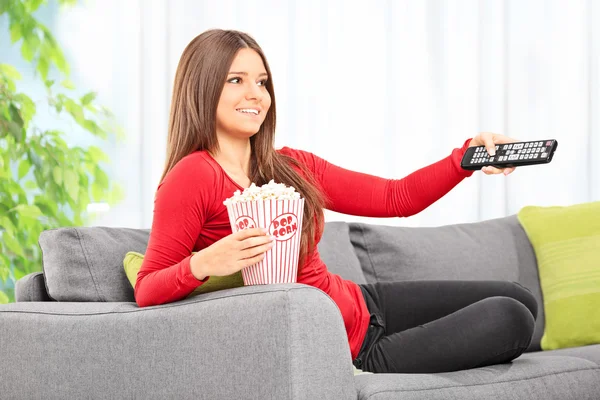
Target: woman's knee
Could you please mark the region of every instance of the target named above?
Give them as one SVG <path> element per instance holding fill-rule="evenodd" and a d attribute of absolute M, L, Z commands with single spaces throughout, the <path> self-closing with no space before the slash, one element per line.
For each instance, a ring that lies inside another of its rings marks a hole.
<path fill-rule="evenodd" d="M 510 295 L 507 297 L 511 297 L 525 305 L 532 315 L 535 321 L 537 320 L 538 306 L 538 302 L 529 289 L 517 282 L 506 282 L 507 285 L 510 285 Z"/>
<path fill-rule="evenodd" d="M 535 328 L 535 321 L 530 310 L 520 301 L 510 297 L 497 296 L 486 298 L 480 302 L 495 322 L 494 332 L 498 335 L 505 334 L 508 338 L 520 340 L 523 346 L 528 346 Z"/>

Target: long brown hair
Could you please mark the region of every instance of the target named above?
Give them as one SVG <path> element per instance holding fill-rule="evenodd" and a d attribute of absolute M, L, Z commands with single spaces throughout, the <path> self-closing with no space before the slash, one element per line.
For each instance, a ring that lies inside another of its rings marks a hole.
<path fill-rule="evenodd" d="M 195 151 L 206 150 L 214 154 L 219 149 L 216 132 L 216 110 L 230 67 L 238 51 L 244 48 L 250 48 L 260 55 L 269 77 L 266 83 L 266 88 L 271 98 L 271 106 L 258 132 L 250 138 L 251 150 L 250 180 L 260 186 L 272 180 L 294 187 L 305 200 L 299 263 L 299 269 L 303 266 L 306 256 L 316 247 L 316 242 L 321 235 L 324 220 L 323 209 L 326 201 L 311 173 L 303 165 L 292 158 L 276 152 L 274 148 L 276 117 L 275 96 L 271 72 L 263 51 L 254 39 L 245 33 L 232 30 L 219 30 L 215 29 L 204 32 L 192 40 L 184 50 L 178 65 L 174 82 L 169 123 L 166 164 L 160 182 L 181 159 Z M 300 174 L 292 166 L 299 168 Z"/>

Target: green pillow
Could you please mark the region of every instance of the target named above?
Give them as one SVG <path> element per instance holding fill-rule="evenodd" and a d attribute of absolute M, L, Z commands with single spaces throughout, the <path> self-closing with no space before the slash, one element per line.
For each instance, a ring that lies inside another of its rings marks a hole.
<path fill-rule="evenodd" d="M 546 207 L 528 206 L 521 209 L 517 216 L 533 246 L 537 260 L 541 287 L 544 301 L 545 329 L 540 346 L 544 350 L 581 346 L 600 343 L 600 201 L 569 206 L 556 206 Z"/>
<path fill-rule="evenodd" d="M 228 276 L 212 276 L 205 282 L 194 290 L 187 298 L 200 294 L 226 289 L 244 286 L 244 284 L 241 271 Z M 135 286 L 137 276 L 142 264 L 144 255 L 136 252 L 128 252 L 125 257 L 123 263 L 126 275 L 133 288 Z"/>

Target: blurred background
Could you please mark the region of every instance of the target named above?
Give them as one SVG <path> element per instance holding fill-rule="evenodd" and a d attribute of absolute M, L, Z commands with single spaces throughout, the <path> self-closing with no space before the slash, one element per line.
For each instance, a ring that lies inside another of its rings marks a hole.
<path fill-rule="evenodd" d="M 185 46 L 197 35 L 210 28 L 234 29 L 247 32 L 256 39 L 265 52 L 272 71 L 278 110 L 276 147 L 288 146 L 306 150 L 344 168 L 396 179 L 450 155 L 451 151 L 481 131 L 500 133 L 521 140 L 558 139 L 559 145 L 552 164 L 519 168 L 508 177 L 475 173 L 426 210 L 410 218 L 372 219 L 326 212 L 326 219 L 410 226 L 432 226 L 470 222 L 516 214 L 525 205 L 568 205 L 600 199 L 600 169 L 594 160 L 600 153 L 600 2 L 593 0 L 283 0 L 96 0 L 0 0 L 0 67 L 0 82 L 4 76 L 4 95 L 0 94 L 0 171 L 0 274 L 10 298 L 11 282 L 37 267 L 25 260 L 39 256 L 36 244 L 40 230 L 69 224 L 151 228 L 154 196 L 164 166 L 171 90 L 178 61 Z"/>

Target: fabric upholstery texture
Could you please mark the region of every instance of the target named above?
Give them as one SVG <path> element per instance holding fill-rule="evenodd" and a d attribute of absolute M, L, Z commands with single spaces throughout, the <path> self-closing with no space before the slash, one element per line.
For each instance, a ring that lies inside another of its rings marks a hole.
<path fill-rule="evenodd" d="M 562 356 L 575 357 L 594 362 L 600 366 L 600 344 L 596 344 L 594 345 L 566 348 L 554 350 L 542 351 L 527 353 L 521 356 L 527 358 L 534 357 L 557 356 Z M 600 368 L 599 373 L 600 375 Z"/>
<path fill-rule="evenodd" d="M 98 227 L 90 228 L 64 228 L 44 232 L 40 238 L 45 272 L 31 274 L 16 283 L 17 303 L 0 306 L 0 353 L 6 365 L 0 380 L 0 398 L 139 398 L 218 399 L 222 398 L 333 399 L 477 399 L 512 400 L 517 398 L 559 400 L 600 399 L 600 345 L 595 345 L 525 353 L 511 363 L 443 374 L 354 374 L 342 319 L 334 302 L 318 289 L 298 284 L 243 287 L 207 293 L 170 304 L 139 309 L 133 301 L 133 290 L 122 265 L 127 252 L 145 253 L 149 230 Z M 425 228 L 389 227 L 356 223 L 328 222 L 318 250 L 330 271 L 358 283 L 391 280 L 444 279 L 494 279 L 518 282 L 532 291 L 540 307 L 531 350 L 538 350 L 545 322 L 535 252 L 516 215 L 477 223 Z M 50 295 L 61 302 L 45 301 Z"/>
<path fill-rule="evenodd" d="M 515 215 L 507 217 L 472 223 L 432 227 L 406 227 L 386 226 L 358 223 L 350 223 L 350 238 L 368 282 L 402 280 L 502 280 L 518 282 L 530 290 L 541 306 L 542 297 L 538 279 L 536 259 L 526 235 Z M 539 350 L 544 324 L 544 311 L 539 307 L 534 335 L 528 351 Z"/>
<path fill-rule="evenodd" d="M 478 400 L 483 399 L 506 400 L 520 399 L 535 400 L 597 400 L 600 392 L 600 371 L 597 364 L 580 358 L 548 356 L 543 358 L 521 357 L 511 363 L 499 364 L 483 368 L 436 374 L 387 374 L 357 375 L 355 378 L 360 400 L 423 400 Z"/>
<path fill-rule="evenodd" d="M 150 230 L 125 228 L 95 227 L 77 227 L 75 228 L 58 228 L 42 232 L 38 241 L 42 251 L 43 269 L 49 296 L 53 299 L 59 301 L 118 302 L 129 301 L 135 301 L 132 288 L 123 270 L 123 260 L 127 252 L 134 251 L 145 254 Z"/>
<path fill-rule="evenodd" d="M 0 382 L 0 397 L 8 399 L 253 399 L 292 399 L 321 400 L 356 399 L 350 354 L 341 316 L 334 302 L 320 290 L 299 284 L 245 287 L 215 292 L 165 305 L 140 308 L 133 303 L 79 302 L 41 302 L 13 303 L 0 307 L 0 354 L 7 367 L 2 370 Z"/>
<path fill-rule="evenodd" d="M 47 293 L 46 285 L 43 272 L 35 272 L 27 275 L 16 282 L 15 287 L 15 302 L 36 301 L 51 301 Z"/>
<path fill-rule="evenodd" d="M 354 251 L 349 235 L 349 226 L 346 222 L 338 221 L 332 221 L 326 223 L 322 238 L 318 245 L 318 251 L 323 261 L 326 265 L 329 271 L 340 276 L 345 279 L 350 280 L 356 283 L 367 283 L 367 282 L 360 263 Z"/>
<path fill-rule="evenodd" d="M 600 343 L 600 201 L 566 206 L 554 206 L 548 207 L 528 206 L 521 209 L 518 214 L 518 218 L 533 246 L 537 260 L 541 287 L 543 295 L 546 320 L 544 335 L 541 340 L 541 347 L 545 350 L 582 346 Z"/>

